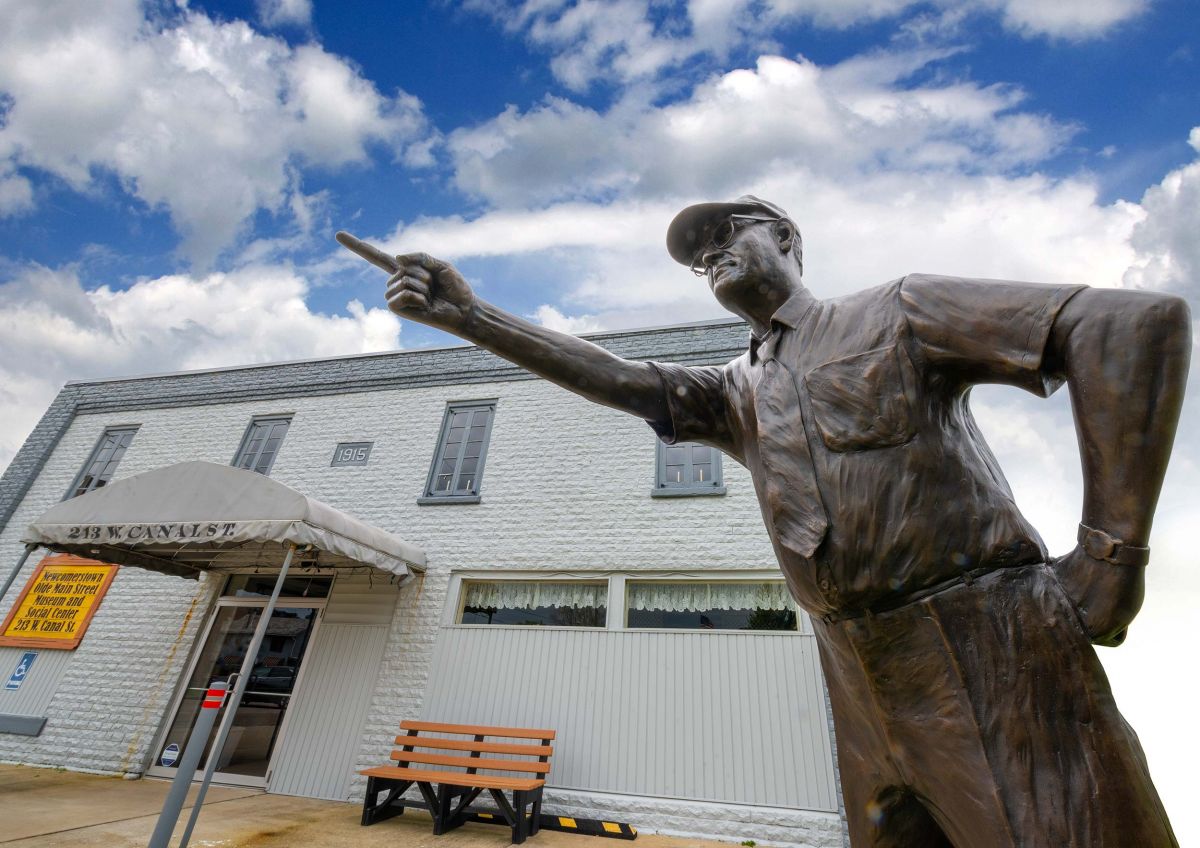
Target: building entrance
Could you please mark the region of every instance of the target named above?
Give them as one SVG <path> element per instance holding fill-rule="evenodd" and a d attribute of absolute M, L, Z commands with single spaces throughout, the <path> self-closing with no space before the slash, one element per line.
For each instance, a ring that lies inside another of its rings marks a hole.
<path fill-rule="evenodd" d="M 263 787 L 269 776 L 272 756 L 278 747 L 291 701 L 333 580 L 324 576 L 288 578 L 271 617 L 232 727 L 217 760 L 215 782 Z M 240 667 L 275 580 L 273 575 L 239 575 L 231 578 L 218 604 L 165 734 L 159 741 L 151 775 L 172 776 L 196 719 L 206 690 L 214 681 L 227 681 Z M 197 776 L 206 767 L 216 730 L 215 726 Z"/>

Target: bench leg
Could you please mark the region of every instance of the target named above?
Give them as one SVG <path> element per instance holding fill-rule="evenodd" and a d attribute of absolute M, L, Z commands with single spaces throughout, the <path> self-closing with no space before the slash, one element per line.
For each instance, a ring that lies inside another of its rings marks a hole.
<path fill-rule="evenodd" d="M 368 777 L 368 781 L 361 820 L 361 826 L 368 826 L 404 814 L 404 804 L 399 798 L 412 783 L 405 781 L 396 781 L 382 778 Z M 383 801 L 378 801 L 379 792 L 387 790 L 387 794 Z"/>
<path fill-rule="evenodd" d="M 532 808 L 532 815 L 530 821 L 530 827 L 529 834 L 534 835 L 538 833 L 540 829 L 540 823 L 542 800 L 542 788 L 539 787 L 535 792 L 534 800 Z"/>
<path fill-rule="evenodd" d="M 513 808 L 515 815 L 515 821 L 511 836 L 513 845 L 523 843 L 529 834 L 529 822 L 524 808 L 528 802 L 528 792 L 518 790 L 513 792 Z"/>
<path fill-rule="evenodd" d="M 442 835 L 445 831 L 450 812 L 450 786 L 442 784 L 437 787 L 436 794 L 436 803 L 432 806 L 430 811 L 433 817 L 433 835 Z"/>

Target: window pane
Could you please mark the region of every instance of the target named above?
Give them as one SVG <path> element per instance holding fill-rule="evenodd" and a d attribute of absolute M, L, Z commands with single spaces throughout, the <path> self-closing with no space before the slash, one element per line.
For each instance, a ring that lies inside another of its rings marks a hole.
<path fill-rule="evenodd" d="M 126 447 L 130 446 L 137 427 L 107 430 L 102 434 L 88 459 L 84 464 L 79 481 L 68 496 L 75 497 L 101 487 L 111 480 L 125 452 Z"/>
<path fill-rule="evenodd" d="M 777 581 L 749 582 L 663 582 L 629 581 L 627 594 L 628 626 L 634 628 L 715 629 L 738 630 L 796 630 L 797 622 L 795 608 L 782 583 Z"/>
<path fill-rule="evenodd" d="M 682 492 L 709 493 L 719 492 L 722 485 L 721 458 L 719 451 L 705 445 L 686 443 L 669 446 L 658 444 L 658 476 L 656 480 L 656 489 L 677 489 Z"/>
<path fill-rule="evenodd" d="M 443 424 L 442 441 L 437 448 L 438 461 L 427 490 L 427 495 L 446 496 L 478 495 L 483 455 L 485 451 L 487 425 L 492 415 L 492 407 L 477 405 L 465 408 L 450 408 Z"/>
<path fill-rule="evenodd" d="M 273 419 L 252 421 L 247 430 L 240 453 L 235 459 L 234 466 L 264 474 L 268 473 L 286 435 L 290 424 L 290 420 Z"/>
<path fill-rule="evenodd" d="M 536 626 L 605 627 L 607 587 L 604 583 L 529 581 L 471 581 L 464 585 L 464 606 L 459 623 L 470 624 L 499 624 Z"/>

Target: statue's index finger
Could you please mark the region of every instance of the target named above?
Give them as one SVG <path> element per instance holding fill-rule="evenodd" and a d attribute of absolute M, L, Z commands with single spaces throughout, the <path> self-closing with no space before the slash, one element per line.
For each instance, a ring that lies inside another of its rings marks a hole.
<path fill-rule="evenodd" d="M 345 247 L 376 266 L 393 273 L 399 269 L 395 259 L 372 245 L 357 238 L 345 231 L 340 231 L 335 234 L 336 240 Z"/>

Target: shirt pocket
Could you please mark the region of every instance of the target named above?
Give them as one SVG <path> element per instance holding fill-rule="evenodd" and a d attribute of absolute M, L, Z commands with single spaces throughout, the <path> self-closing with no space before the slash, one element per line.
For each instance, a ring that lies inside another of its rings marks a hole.
<path fill-rule="evenodd" d="M 831 450 L 840 452 L 872 449 L 900 445 L 912 439 L 916 432 L 909 395 L 915 379 L 913 368 L 905 352 L 896 344 L 834 360 L 812 369 L 805 378 L 817 425 L 826 446 Z"/>

